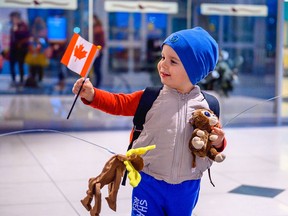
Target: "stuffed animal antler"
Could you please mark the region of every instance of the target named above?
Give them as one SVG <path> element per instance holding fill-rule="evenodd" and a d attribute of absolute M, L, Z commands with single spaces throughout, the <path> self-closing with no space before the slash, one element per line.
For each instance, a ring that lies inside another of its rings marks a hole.
<path fill-rule="evenodd" d="M 218 117 L 214 114 L 212 110 L 206 109 L 196 109 L 192 114 L 192 118 L 191 116 L 190 122 L 194 128 L 189 144 L 189 147 L 193 155 L 192 168 L 196 168 L 196 155 L 200 157 L 208 157 L 214 161 L 219 162 L 221 162 L 227 157 L 223 154 L 218 152 L 214 146 L 210 143 L 214 141 L 219 137 L 216 135 L 211 133 L 213 127 L 220 127 Z"/>
<path fill-rule="evenodd" d="M 81 201 L 82 205 L 89 211 L 91 216 L 99 216 L 101 209 L 101 189 L 107 184 L 109 193 L 106 199 L 109 206 L 112 210 L 116 211 L 116 205 L 117 195 L 122 177 L 126 168 L 129 173 L 128 177 L 132 186 L 135 187 L 140 183 L 141 177 L 138 171 L 142 171 L 144 164 L 142 157 L 140 156 L 150 150 L 155 148 L 155 144 L 151 146 L 143 147 L 144 148 L 132 149 L 130 150 L 124 155 L 119 154 L 115 155 L 107 161 L 101 173 L 97 177 L 89 179 L 88 189 L 86 193 L 88 195 L 83 199 Z M 93 199 L 93 195 L 94 196 L 95 203 L 92 209 L 91 204 Z"/>

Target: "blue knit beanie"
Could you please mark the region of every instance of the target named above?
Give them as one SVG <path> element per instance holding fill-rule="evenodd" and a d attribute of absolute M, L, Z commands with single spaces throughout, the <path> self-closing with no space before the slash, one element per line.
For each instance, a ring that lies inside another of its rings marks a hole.
<path fill-rule="evenodd" d="M 209 35 L 209 33 L 200 27 L 196 27 L 191 29 L 183 30 L 176 32 L 167 37 L 163 43 L 162 46 L 165 44 L 170 46 L 178 55 L 186 71 L 190 80 L 194 85 L 207 76 L 209 72 L 213 71 L 215 67 L 218 60 L 218 45 L 214 39 Z"/>

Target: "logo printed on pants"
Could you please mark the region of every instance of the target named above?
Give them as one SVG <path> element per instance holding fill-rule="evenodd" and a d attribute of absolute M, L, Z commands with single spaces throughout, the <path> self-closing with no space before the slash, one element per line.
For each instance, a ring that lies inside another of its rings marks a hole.
<path fill-rule="evenodd" d="M 144 212 L 145 214 L 148 210 L 148 205 L 147 200 L 143 200 L 139 199 L 136 197 L 134 197 L 133 204 L 133 211 L 136 211 L 137 212 L 137 216 L 145 216 Z"/>

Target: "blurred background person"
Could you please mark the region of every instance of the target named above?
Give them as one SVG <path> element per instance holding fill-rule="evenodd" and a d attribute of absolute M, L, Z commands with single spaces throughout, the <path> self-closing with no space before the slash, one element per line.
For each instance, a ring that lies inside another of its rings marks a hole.
<path fill-rule="evenodd" d="M 34 37 L 39 38 L 43 38 L 43 39 L 47 40 L 47 27 L 45 22 L 42 17 L 37 16 L 34 20 L 33 24 L 32 25 L 31 33 L 33 36 Z"/>
<path fill-rule="evenodd" d="M 48 43 L 47 40 L 47 29 L 45 21 L 40 17 L 36 17 L 32 25 L 31 32 L 31 36 L 29 40 L 29 45 L 28 52 L 25 58 L 25 62 L 29 67 L 29 75 L 25 83 L 25 86 L 30 87 L 38 87 L 38 85 L 43 79 L 44 72 L 44 68 L 48 66 L 49 62 L 49 55 L 47 49 L 49 49 Z"/>
<path fill-rule="evenodd" d="M 4 57 L 1 51 L 0 56 L 0 74 L 1 74 L 3 67 L 4 61 Z"/>
<path fill-rule="evenodd" d="M 93 65 L 94 77 L 94 86 L 98 89 L 102 82 L 102 76 L 101 65 L 103 56 L 103 52 L 105 45 L 105 36 L 101 20 L 99 19 L 97 15 L 94 15 L 93 18 L 93 42 L 95 45 L 99 45 L 102 47 L 98 56 L 95 60 Z"/>
<path fill-rule="evenodd" d="M 25 83 L 26 88 L 27 87 L 38 87 L 38 85 L 43 79 L 44 72 L 44 68 L 48 66 L 49 62 L 49 60 L 45 54 L 45 47 L 46 49 L 45 40 L 41 38 L 33 36 L 30 38 L 29 45 L 29 50 L 25 58 L 25 62 L 29 67 L 29 75 Z"/>
<path fill-rule="evenodd" d="M 10 33 L 10 43 L 9 52 L 10 70 L 12 81 L 11 86 L 15 86 L 16 84 L 16 77 L 15 66 L 17 62 L 18 64 L 20 76 L 20 85 L 23 85 L 24 79 L 24 60 L 26 55 L 28 51 L 29 33 L 29 29 L 27 24 L 22 20 L 21 15 L 19 12 L 15 11 L 10 13 L 11 28 Z"/>

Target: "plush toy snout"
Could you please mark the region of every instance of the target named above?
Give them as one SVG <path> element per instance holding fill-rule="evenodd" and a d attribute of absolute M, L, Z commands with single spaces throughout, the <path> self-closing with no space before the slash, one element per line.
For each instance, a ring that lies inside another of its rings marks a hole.
<path fill-rule="evenodd" d="M 218 124 L 218 118 L 216 116 L 212 116 L 209 120 L 209 125 L 212 126 L 216 126 L 214 125 Z"/>

